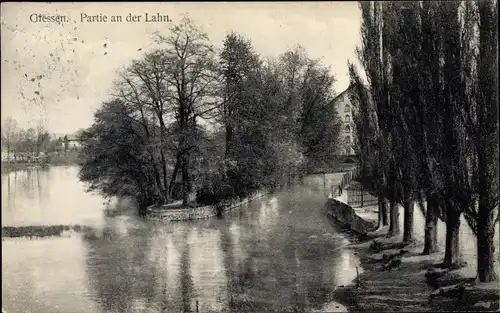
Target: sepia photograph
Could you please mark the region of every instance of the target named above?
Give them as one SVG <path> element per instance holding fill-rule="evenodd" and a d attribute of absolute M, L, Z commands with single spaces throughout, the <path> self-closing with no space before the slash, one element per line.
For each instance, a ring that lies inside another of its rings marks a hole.
<path fill-rule="evenodd" d="M 133 2 L 1 2 L 1 135 L 2 313 L 49 313 L 380 312 L 492 312 L 500 310 L 500 267 L 498 44 L 498 0 L 455 0 L 447 1 Z"/>

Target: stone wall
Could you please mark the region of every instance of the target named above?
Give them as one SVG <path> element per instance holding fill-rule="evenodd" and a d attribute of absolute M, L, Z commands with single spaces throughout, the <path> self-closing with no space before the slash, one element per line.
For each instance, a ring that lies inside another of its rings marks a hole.
<path fill-rule="evenodd" d="M 185 221 L 190 220 L 205 219 L 217 216 L 221 212 L 226 212 L 238 206 L 249 202 L 255 199 L 263 197 L 268 192 L 260 191 L 262 192 L 257 192 L 245 198 L 241 199 L 239 198 L 222 202 L 215 205 L 211 205 L 199 207 L 195 207 L 171 209 L 166 209 L 161 206 L 151 206 L 147 209 L 146 218 L 152 220 L 177 221 Z"/>
<path fill-rule="evenodd" d="M 328 213 L 333 219 L 344 227 L 348 228 L 353 231 L 359 234 L 365 234 L 373 229 L 377 226 L 363 219 L 356 214 L 353 208 L 346 204 L 336 199 L 328 199 L 325 205 L 326 209 Z"/>

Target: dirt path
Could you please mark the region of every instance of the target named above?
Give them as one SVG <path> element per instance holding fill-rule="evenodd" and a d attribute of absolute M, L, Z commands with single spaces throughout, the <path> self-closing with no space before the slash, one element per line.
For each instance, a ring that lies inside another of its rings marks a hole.
<path fill-rule="evenodd" d="M 349 311 L 376 312 L 398 311 L 402 312 L 415 311 L 423 312 L 428 311 L 495 311 L 499 309 L 500 289 L 498 284 L 486 284 L 468 285 L 462 299 L 453 287 L 429 301 L 431 293 L 438 293 L 437 287 L 453 286 L 458 283 L 472 281 L 474 278 L 469 271 L 464 268 L 451 271 L 436 279 L 433 283 L 426 277 L 426 273 L 438 268 L 443 258 L 443 253 L 437 253 L 427 256 L 422 256 L 423 245 L 419 242 L 406 246 L 401 245 L 402 238 L 387 238 L 379 234 L 378 238 L 349 246 L 350 249 L 354 249 L 361 258 L 364 272 L 359 276 L 359 285 L 356 280 L 349 286 L 338 288 L 335 292 L 337 300 L 348 307 Z"/>

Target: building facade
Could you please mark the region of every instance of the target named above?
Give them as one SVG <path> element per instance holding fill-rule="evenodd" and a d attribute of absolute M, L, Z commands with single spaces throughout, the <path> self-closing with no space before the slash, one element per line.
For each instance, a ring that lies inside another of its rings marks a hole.
<path fill-rule="evenodd" d="M 81 148 L 82 147 L 82 143 L 80 139 L 77 136 L 73 135 L 69 135 L 67 136 L 68 142 L 68 148 L 70 149 L 77 150 Z"/>
<path fill-rule="evenodd" d="M 339 153 L 341 155 L 356 155 L 356 149 L 355 145 L 356 139 L 356 129 L 353 118 L 356 108 L 352 103 L 350 98 L 350 94 L 353 90 L 352 86 L 347 89 L 335 97 L 333 101 L 333 105 L 335 106 L 337 114 L 341 121 L 341 145 Z"/>

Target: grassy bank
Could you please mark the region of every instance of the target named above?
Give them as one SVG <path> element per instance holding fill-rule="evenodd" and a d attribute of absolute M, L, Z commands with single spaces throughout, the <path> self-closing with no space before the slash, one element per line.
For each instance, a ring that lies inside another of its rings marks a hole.
<path fill-rule="evenodd" d="M 78 151 L 69 151 L 65 153 L 55 154 L 49 155 L 48 162 L 49 164 L 54 165 L 75 165 L 80 163 L 82 158 L 79 156 L 80 152 Z"/>
<path fill-rule="evenodd" d="M 374 232 L 370 233 L 371 239 L 348 246 L 349 249 L 354 249 L 360 258 L 364 271 L 351 285 L 334 290 L 337 301 L 347 306 L 350 311 L 371 312 L 402 311 L 495 311 L 499 309 L 500 293 L 499 283 L 475 283 L 475 272 L 465 267 L 449 271 L 439 268 L 445 254 L 440 252 L 425 256 L 420 254 L 423 250 L 423 243 L 416 241 L 408 245 L 402 245 L 402 237 L 386 237 L 387 227 Z"/>
<path fill-rule="evenodd" d="M 2 228 L 2 237 L 14 238 L 23 237 L 39 237 L 62 236 L 64 233 L 72 231 L 75 232 L 79 232 L 87 234 L 93 233 L 93 229 L 91 227 L 79 225 L 53 225 L 51 226 L 18 226 L 20 227 L 4 226 Z"/>

